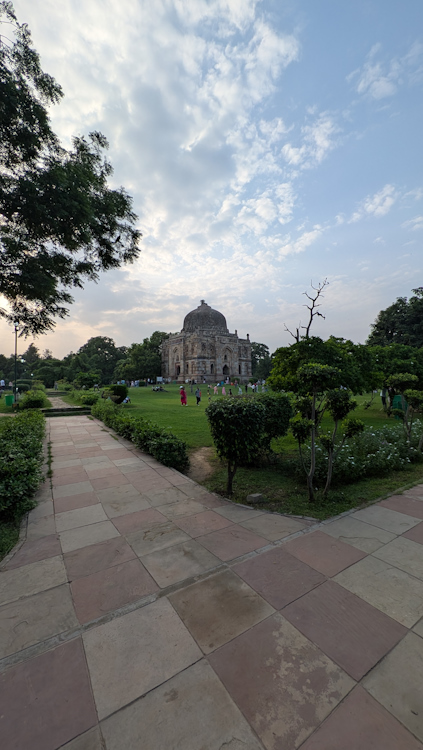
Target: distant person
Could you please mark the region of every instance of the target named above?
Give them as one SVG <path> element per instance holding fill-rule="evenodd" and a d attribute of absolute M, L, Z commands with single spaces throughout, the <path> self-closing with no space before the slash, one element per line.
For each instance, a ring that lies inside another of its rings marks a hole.
<path fill-rule="evenodd" d="M 226 391 L 225 386 L 222 386 L 222 396 L 225 396 L 226 395 Z"/>
<path fill-rule="evenodd" d="M 248 391 L 248 384 L 245 384 L 245 393 L 249 392 Z"/>
<path fill-rule="evenodd" d="M 180 386 L 180 395 L 181 405 L 183 406 L 187 406 L 187 395 L 184 386 Z"/>
<path fill-rule="evenodd" d="M 233 389 L 229 388 L 229 396 L 230 396 L 234 395 L 232 394 L 232 390 Z"/>
<path fill-rule="evenodd" d="M 214 394 L 215 396 L 218 395 L 218 387 L 219 386 L 215 385 L 213 391 L 214 389 Z"/>
<path fill-rule="evenodd" d="M 123 402 L 121 403 L 126 404 L 131 403 L 130 399 L 127 395 L 123 400 Z"/>
<path fill-rule="evenodd" d="M 240 385 L 238 388 L 238 394 L 241 395 L 242 395 L 242 389 Z"/>
<path fill-rule="evenodd" d="M 199 404 L 201 400 L 201 392 L 199 388 L 198 386 L 195 392 L 196 400 L 196 405 L 200 405 Z"/>

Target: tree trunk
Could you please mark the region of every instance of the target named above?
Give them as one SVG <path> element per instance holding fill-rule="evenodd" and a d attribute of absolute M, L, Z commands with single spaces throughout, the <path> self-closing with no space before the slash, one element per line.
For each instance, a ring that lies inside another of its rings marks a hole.
<path fill-rule="evenodd" d="M 315 464 L 316 458 L 315 454 L 316 450 L 316 429 L 315 420 L 316 416 L 315 407 L 316 397 L 313 393 L 312 406 L 312 411 L 311 418 L 313 425 L 311 431 L 311 451 L 310 470 L 307 476 L 307 484 L 309 496 L 309 501 L 314 503 L 315 499 L 313 487 L 313 482 L 315 470 Z"/>
<path fill-rule="evenodd" d="M 227 487 L 227 493 L 229 496 L 232 495 L 233 490 L 232 487 L 233 480 L 237 470 L 237 464 L 236 466 L 235 462 L 231 468 L 231 463 L 232 462 L 228 461 L 228 466 Z"/>

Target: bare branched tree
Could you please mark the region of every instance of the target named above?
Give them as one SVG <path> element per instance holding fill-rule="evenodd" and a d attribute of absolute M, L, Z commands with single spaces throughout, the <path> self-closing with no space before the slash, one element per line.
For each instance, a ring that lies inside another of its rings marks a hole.
<path fill-rule="evenodd" d="M 311 303 L 310 305 L 306 304 L 304 306 L 309 310 L 309 319 L 307 325 L 301 325 L 301 320 L 299 325 L 295 330 L 295 334 L 284 324 L 285 329 L 294 339 L 298 343 L 301 338 L 309 338 L 311 326 L 315 317 L 317 316 L 325 319 L 325 317 L 317 308 L 321 306 L 318 302 L 319 298 L 323 295 L 323 291 L 329 283 L 327 278 L 316 286 L 315 287 L 311 280 L 311 287 L 315 292 L 315 296 L 313 296 L 307 292 L 303 293 Z M 301 330 L 305 330 L 305 334 L 301 336 Z"/>

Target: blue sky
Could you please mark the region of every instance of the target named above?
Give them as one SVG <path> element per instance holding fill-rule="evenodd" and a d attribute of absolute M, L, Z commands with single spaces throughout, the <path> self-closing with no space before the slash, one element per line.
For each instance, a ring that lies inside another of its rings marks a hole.
<path fill-rule="evenodd" d="M 68 320 L 58 322 L 55 332 L 39 338 L 36 345 L 61 357 L 95 335 L 112 336 L 118 345 L 130 345 L 157 330 L 180 331 L 184 316 L 203 299 L 226 316 L 230 330 L 267 344 L 272 350 L 291 341 L 284 329 L 306 321 L 303 292 L 327 278 L 329 282 L 321 309 L 327 319 L 316 322 L 313 332 L 325 338 L 332 334 L 364 342 L 378 311 L 422 284 L 423 190 L 422 154 L 423 14 L 422 0 L 359 0 L 349 3 L 332 0 L 120 0 L 119 4 L 110 0 L 14 0 L 19 20 L 28 22 L 43 65 L 62 85 L 66 97 L 51 112 L 53 126 L 67 146 L 72 135 L 99 129 L 109 138 L 114 185 L 124 185 L 132 195 L 143 238 L 138 263 L 103 275 L 100 282 L 77 292 Z M 0 331 L 5 354 L 12 350 L 13 335 L 4 324 Z"/>

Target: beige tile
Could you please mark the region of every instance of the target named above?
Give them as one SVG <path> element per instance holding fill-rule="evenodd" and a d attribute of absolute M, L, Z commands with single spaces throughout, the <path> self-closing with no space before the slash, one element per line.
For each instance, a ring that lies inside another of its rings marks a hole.
<path fill-rule="evenodd" d="M 127 540 L 137 555 L 142 556 L 184 542 L 190 541 L 191 537 L 176 526 L 170 522 L 166 524 L 159 524 L 150 529 L 137 531 L 126 535 Z"/>
<path fill-rule="evenodd" d="M 56 533 L 56 528 L 55 523 L 54 516 L 47 516 L 28 523 L 27 532 L 27 540 L 33 541 Z"/>
<path fill-rule="evenodd" d="M 65 553 L 118 536 L 120 534 L 110 521 L 103 521 L 98 523 L 65 531 L 59 534 L 63 552 Z"/>
<path fill-rule="evenodd" d="M 104 750 L 104 746 L 101 737 L 99 727 L 95 727 L 80 735 L 65 745 L 58 749 L 60 750 Z"/>
<path fill-rule="evenodd" d="M 146 496 L 141 494 L 130 485 L 127 485 L 135 492 L 128 492 L 120 495 L 118 499 L 103 499 L 101 502 L 106 513 L 109 518 L 113 518 L 143 510 L 150 508 L 151 506 Z M 125 489 L 126 485 L 115 489 Z M 103 492 L 107 492 L 110 490 L 106 490 Z M 101 493 L 97 493 L 98 497 Z"/>
<path fill-rule="evenodd" d="M 68 584 L 66 584 L 36 594 L 21 600 L 6 605 L 0 608 L 0 658 L 10 655 L 53 636 L 79 626 L 78 625 Z"/>
<path fill-rule="evenodd" d="M 423 661 L 423 640 L 414 633 L 410 633 L 363 679 L 363 685 L 373 697 L 377 700 L 413 733 L 419 740 L 423 742 L 423 683 L 422 679 Z"/>
<path fill-rule="evenodd" d="M 165 548 L 142 557 L 142 562 L 161 588 L 168 586 L 191 577 L 196 576 L 221 564 L 221 561 L 212 554 L 201 545 L 193 540 Z"/>
<path fill-rule="evenodd" d="M 100 502 L 89 506 L 56 514 L 56 523 L 57 531 L 60 532 L 106 520 L 108 519 Z"/>
<path fill-rule="evenodd" d="M 171 488 L 155 490 L 150 490 L 145 493 L 153 507 L 157 507 L 174 503 L 186 501 L 187 498 L 186 495 L 177 488 L 171 487 Z"/>
<path fill-rule="evenodd" d="M 261 536 L 270 541 L 275 541 L 301 530 L 307 526 L 307 524 L 288 517 L 282 516 L 275 514 L 264 514 L 239 523 L 239 525 Z"/>
<path fill-rule="evenodd" d="M 28 519 L 29 523 L 53 515 L 54 509 L 52 500 L 48 499 L 39 503 L 29 514 Z"/>
<path fill-rule="evenodd" d="M 374 505 L 356 512 L 350 517 L 370 524 L 395 534 L 401 534 L 421 522 L 421 519 L 415 518 L 381 506 Z"/>
<path fill-rule="evenodd" d="M 393 533 L 369 524 L 349 516 L 322 526 L 324 532 L 367 553 L 372 553 L 380 547 L 394 539 L 397 536 Z"/>
<path fill-rule="evenodd" d="M 90 481 L 83 481 L 81 482 L 77 482 L 73 484 L 59 486 L 54 488 L 53 493 L 54 500 L 55 499 L 77 495 L 93 491 L 93 487 Z"/>
<path fill-rule="evenodd" d="M 375 552 L 374 556 L 422 580 L 423 580 L 423 545 L 405 538 L 399 537 Z"/>
<path fill-rule="evenodd" d="M 258 511 L 253 509 L 244 508 L 238 505 L 229 503 L 215 509 L 215 512 L 232 521 L 235 523 L 240 523 L 247 520 L 263 515 L 262 511 Z"/>
<path fill-rule="evenodd" d="M 31 563 L 27 565 L 0 573 L 0 605 L 13 601 L 62 584 L 67 582 L 67 577 L 63 561 L 61 556 L 56 556 L 44 560 Z"/>
<path fill-rule="evenodd" d="M 169 750 L 179 748 L 183 750 L 225 750 L 261 750 L 262 746 L 237 707 L 210 666 L 204 660 L 185 670 L 134 703 L 102 722 L 102 729 L 108 750 L 116 750 L 142 748 L 146 750 Z"/>
<path fill-rule="evenodd" d="M 100 720 L 148 692 L 198 660 L 201 656 L 201 652 L 170 604 L 166 599 L 161 599 L 149 605 L 85 633 L 83 637 L 95 700 Z"/>
<path fill-rule="evenodd" d="M 161 506 L 154 506 L 170 520 L 176 518 L 193 515 L 207 510 L 206 507 L 196 501 L 187 499 L 186 500 Z"/>
<path fill-rule="evenodd" d="M 335 576 L 335 581 L 370 604 L 407 627 L 412 627 L 423 614 L 423 582 L 373 556 L 369 556 Z"/>
<path fill-rule="evenodd" d="M 413 631 L 422 637 L 423 637 L 423 619 L 422 619 L 414 626 Z"/>

